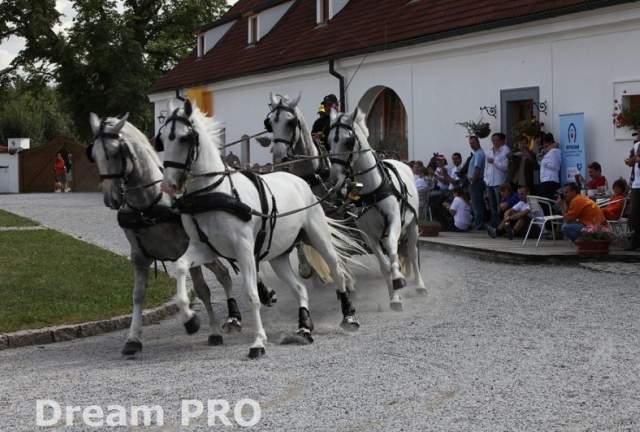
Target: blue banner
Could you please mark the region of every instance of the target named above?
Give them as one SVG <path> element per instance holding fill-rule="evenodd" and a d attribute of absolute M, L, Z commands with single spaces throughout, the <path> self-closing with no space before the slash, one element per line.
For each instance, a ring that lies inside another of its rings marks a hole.
<path fill-rule="evenodd" d="M 561 148 L 562 158 L 562 167 L 560 180 L 563 185 L 570 182 L 575 182 L 575 177 L 577 173 L 587 178 L 586 150 L 585 146 L 584 125 L 584 113 L 575 113 L 560 115 L 560 131 L 559 140 Z"/>

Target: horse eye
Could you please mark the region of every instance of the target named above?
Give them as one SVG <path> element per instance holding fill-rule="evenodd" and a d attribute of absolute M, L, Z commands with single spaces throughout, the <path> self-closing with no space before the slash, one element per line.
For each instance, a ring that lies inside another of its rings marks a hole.
<path fill-rule="evenodd" d="M 181 138 L 180 136 L 179 142 L 182 143 L 188 143 L 190 140 L 190 136 L 182 136 Z"/>
<path fill-rule="evenodd" d="M 294 119 L 289 119 L 287 123 L 289 127 L 294 128 L 296 124 L 296 120 Z"/>

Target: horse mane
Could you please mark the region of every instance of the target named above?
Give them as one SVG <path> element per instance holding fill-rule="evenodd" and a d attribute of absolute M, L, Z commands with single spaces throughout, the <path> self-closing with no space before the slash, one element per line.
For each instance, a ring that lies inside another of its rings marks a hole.
<path fill-rule="evenodd" d="M 193 106 L 193 111 L 190 120 L 198 129 L 200 136 L 211 140 L 215 149 L 219 151 L 222 150 L 222 143 L 220 138 L 223 132 L 222 123 L 218 122 L 215 118 L 206 116 L 194 103 Z"/>
<path fill-rule="evenodd" d="M 162 163 L 157 153 L 151 144 L 146 136 L 137 128 L 129 122 L 125 122 L 125 124 L 122 129 L 121 132 L 127 139 L 128 142 L 137 144 L 133 146 L 136 149 L 142 150 L 153 162 L 157 166 L 161 167 Z"/>

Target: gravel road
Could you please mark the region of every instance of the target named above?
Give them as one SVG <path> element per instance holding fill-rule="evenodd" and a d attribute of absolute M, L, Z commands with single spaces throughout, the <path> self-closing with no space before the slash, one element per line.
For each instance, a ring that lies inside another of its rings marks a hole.
<path fill-rule="evenodd" d="M 506 265 L 422 249 L 423 274 L 430 290 L 428 297 L 417 297 L 408 289 L 403 313 L 389 312 L 383 284 L 370 260 L 363 261 L 371 270 L 358 270 L 359 290 L 356 302 L 363 328 L 355 335 L 339 330 L 339 305 L 330 287 L 310 287 L 310 302 L 316 326 L 314 345 L 284 346 L 276 343 L 295 328 L 297 312 L 291 296 L 267 270 L 264 279 L 281 297 L 276 307 L 262 311 L 270 342 L 266 357 L 254 362 L 246 359 L 252 325 L 246 313 L 243 334 L 227 336 L 223 347 L 208 347 L 206 326 L 196 336 L 187 336 L 175 318 L 145 328 L 143 356 L 131 362 L 118 355 L 126 334 L 122 332 L 45 346 L 0 351 L 0 431 L 35 431 L 35 400 L 52 399 L 63 405 L 147 405 L 160 404 L 165 410 L 165 427 L 149 430 L 233 430 L 237 427 L 208 429 L 204 420 L 180 427 L 180 401 L 184 399 L 227 399 L 233 404 L 243 398 L 254 398 L 262 407 L 262 419 L 252 430 L 267 431 L 611 431 L 640 431 L 639 281 L 635 276 L 603 273 L 577 267 Z M 0 196 L 0 208 L 23 214 L 116 251 L 127 251 L 124 236 L 116 230 L 114 214 L 103 208 L 98 195 L 54 195 Z M 216 311 L 223 312 L 222 291 L 215 286 Z M 59 427 L 54 430 L 90 430 L 78 423 L 73 427 Z"/>

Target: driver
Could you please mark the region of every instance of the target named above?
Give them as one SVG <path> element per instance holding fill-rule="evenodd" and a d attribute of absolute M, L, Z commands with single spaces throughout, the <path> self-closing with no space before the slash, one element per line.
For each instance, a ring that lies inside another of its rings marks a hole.
<path fill-rule="evenodd" d="M 330 126 L 330 115 L 331 109 L 339 110 L 339 102 L 335 94 L 330 94 L 325 96 L 318 111 L 319 117 L 314 123 L 312 129 L 312 136 L 323 145 L 328 152 L 330 152 L 330 147 L 327 142 L 327 138 Z"/>

